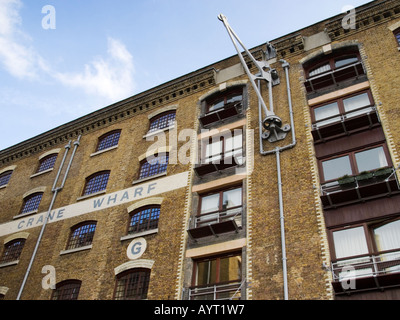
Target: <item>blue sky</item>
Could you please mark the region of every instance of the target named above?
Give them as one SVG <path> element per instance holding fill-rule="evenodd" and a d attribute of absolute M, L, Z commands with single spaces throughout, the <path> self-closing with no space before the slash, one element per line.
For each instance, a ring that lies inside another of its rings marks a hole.
<path fill-rule="evenodd" d="M 228 57 L 236 53 L 223 25 L 216 17 L 222 12 L 248 49 L 330 17 L 341 13 L 344 6 L 351 5 L 355 7 L 371 1 L 355 0 L 282 0 L 278 1 L 262 0 L 112 0 L 0 0 L 0 107 L 2 118 L 0 129 L 0 150 L 4 149 L 91 112 Z M 48 11 L 41 12 L 46 5 L 51 5 L 55 10 L 55 29 L 44 29 L 41 20 L 47 21 Z"/>

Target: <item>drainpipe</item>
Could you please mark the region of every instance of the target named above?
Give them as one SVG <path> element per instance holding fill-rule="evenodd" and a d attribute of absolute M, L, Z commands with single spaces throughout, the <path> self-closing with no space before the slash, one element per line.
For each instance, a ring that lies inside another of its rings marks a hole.
<path fill-rule="evenodd" d="M 263 155 L 275 154 L 276 156 L 277 175 L 278 193 L 279 201 L 280 221 L 281 239 L 282 261 L 283 278 L 284 286 L 284 299 L 288 301 L 288 288 L 287 265 L 286 247 L 285 238 L 285 227 L 284 216 L 282 184 L 281 174 L 280 159 L 280 152 L 292 148 L 297 144 L 296 139 L 294 123 L 293 111 L 291 97 L 291 92 L 288 69 L 289 69 L 289 63 L 284 60 L 280 60 L 285 71 L 286 80 L 287 86 L 287 93 L 289 106 L 290 120 L 291 129 L 292 137 L 292 142 L 286 146 L 280 147 L 270 150 L 264 151 L 263 147 L 262 138 L 262 128 L 261 105 L 259 101 L 259 119 L 260 153 Z M 268 96 L 272 97 L 272 92 L 270 91 Z M 257 84 L 260 86 L 260 83 Z M 271 87 L 268 88 L 271 90 Z"/>
<path fill-rule="evenodd" d="M 64 166 L 65 161 L 70 148 L 71 148 L 71 140 L 65 147 L 66 151 L 65 152 L 52 188 L 53 195 L 45 220 L 43 224 L 32 255 L 21 286 L 16 300 L 20 300 L 23 291 L 28 277 L 31 269 L 39 247 L 44 231 L 49 219 L 50 214 L 53 208 L 54 203 L 56 199 L 58 192 L 62 190 L 63 188 L 74 157 L 76 150 L 80 143 L 80 135 L 74 143 L 74 149 L 67 167 L 61 186 L 57 188 L 56 186 L 62 170 Z"/>

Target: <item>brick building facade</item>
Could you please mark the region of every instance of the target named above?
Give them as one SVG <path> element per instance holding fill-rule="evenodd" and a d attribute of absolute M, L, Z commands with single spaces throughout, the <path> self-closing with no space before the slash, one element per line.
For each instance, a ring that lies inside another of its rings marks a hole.
<path fill-rule="evenodd" d="M 264 126 L 260 101 L 237 55 L 228 58 L 87 115 L 0 152 L 0 297 L 7 299 L 151 299 L 245 299 L 249 300 L 280 299 L 400 299 L 400 199 L 398 175 L 400 139 L 398 102 L 400 98 L 400 5 L 397 0 L 372 1 L 356 9 L 355 29 L 342 24 L 344 13 L 250 49 L 257 61 L 265 61 L 274 76 L 271 88 L 259 82 L 263 98 L 279 117 L 286 137 L 272 141 L 270 127 Z M 246 57 L 246 64 L 254 75 L 258 67 Z"/>

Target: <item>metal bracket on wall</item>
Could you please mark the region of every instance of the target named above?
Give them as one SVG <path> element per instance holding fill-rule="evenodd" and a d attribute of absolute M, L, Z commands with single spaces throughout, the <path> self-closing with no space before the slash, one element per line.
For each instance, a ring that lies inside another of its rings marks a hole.
<path fill-rule="evenodd" d="M 291 128 L 289 124 L 282 126 L 282 120 L 274 112 L 272 94 L 272 86 L 280 83 L 278 74 L 276 70 L 271 68 L 267 60 L 258 61 L 254 57 L 244 45 L 229 24 L 226 17 L 221 13 L 217 18 L 222 21 L 228 33 L 237 52 L 242 65 L 257 95 L 259 101 L 263 109 L 264 113 L 263 119 L 260 121 L 265 130 L 262 135 L 262 139 L 268 139 L 269 142 L 275 142 L 284 139 Z M 269 94 L 269 109 L 267 106 L 261 94 L 260 87 L 256 85 L 256 79 L 260 85 L 261 80 L 267 83 Z M 239 43 L 255 66 L 256 66 L 259 72 L 255 75 L 251 73 L 242 53 L 239 49 L 237 42 Z M 267 58 L 272 58 L 276 53 L 275 49 L 271 44 L 267 42 L 267 47 L 264 53 Z"/>

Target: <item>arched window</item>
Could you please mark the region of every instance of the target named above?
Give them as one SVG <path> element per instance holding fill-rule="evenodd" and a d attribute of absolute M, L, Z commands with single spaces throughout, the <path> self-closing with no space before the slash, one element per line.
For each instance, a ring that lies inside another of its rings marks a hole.
<path fill-rule="evenodd" d="M 243 89 L 244 88 L 240 87 L 238 88 L 234 88 L 230 90 L 222 92 L 216 95 L 214 95 L 206 100 L 206 113 L 216 111 L 222 108 L 228 108 L 234 104 L 242 102 L 243 98 Z"/>
<path fill-rule="evenodd" d="M 21 211 L 20 215 L 21 214 L 32 212 L 38 210 L 39 205 L 41 201 L 43 194 L 44 193 L 40 192 L 38 193 L 34 193 L 28 196 L 24 199 L 24 202 Z"/>
<path fill-rule="evenodd" d="M 51 169 L 53 168 L 57 158 L 58 154 L 51 154 L 45 157 L 40 160 L 38 168 L 36 172 L 37 173 L 39 173 L 49 169 Z"/>
<path fill-rule="evenodd" d="M 10 179 L 13 172 L 14 171 L 11 170 L 4 172 L 0 174 L 0 187 L 2 186 L 6 186 L 8 183 Z"/>
<path fill-rule="evenodd" d="M 147 294 L 149 285 L 150 275 L 151 269 L 144 269 L 134 268 L 121 273 L 117 275 L 114 297 L 115 300 L 142 300 L 147 298 Z"/>
<path fill-rule="evenodd" d="M 228 89 L 211 95 L 203 100 L 202 105 L 202 114 L 199 119 L 202 126 L 207 126 L 217 124 L 222 121 L 225 121 L 229 119 L 235 119 L 235 116 L 238 116 L 242 114 L 243 107 L 244 93 L 244 86 L 236 86 Z"/>
<path fill-rule="evenodd" d="M 86 178 L 86 182 L 85 187 L 83 192 L 83 196 L 88 195 L 105 190 L 106 189 L 110 173 L 110 171 L 102 171 L 94 174 Z"/>
<path fill-rule="evenodd" d="M 150 120 L 150 127 L 148 133 L 152 132 L 170 127 L 174 123 L 176 116 L 176 112 L 177 111 L 173 110 L 172 111 L 168 111 L 160 114 L 154 117 Z"/>
<path fill-rule="evenodd" d="M 67 280 L 57 284 L 55 289 L 52 294 L 51 300 L 77 300 L 78 298 L 79 293 L 81 285 L 81 281 L 77 280 Z"/>
<path fill-rule="evenodd" d="M 15 239 L 5 244 L 4 250 L 1 258 L 0 263 L 8 263 L 10 262 L 19 260 L 19 258 L 25 243 L 25 239 Z"/>
<path fill-rule="evenodd" d="M 161 153 L 163 154 L 153 155 L 148 160 L 144 160 L 141 164 L 139 175 L 139 179 L 141 179 L 156 175 L 164 172 L 168 169 L 167 168 L 169 157 L 170 156 L 166 153 Z"/>
<path fill-rule="evenodd" d="M 346 84 L 349 80 L 354 85 L 354 79 L 359 79 L 366 80 L 365 71 L 361 61 L 361 58 L 357 48 L 353 46 L 354 47 L 343 48 L 335 50 L 334 52 L 328 55 L 323 55 L 306 62 L 303 66 L 305 71 L 306 77 L 305 85 L 308 93 L 314 93 L 326 88 L 335 87 Z"/>
<path fill-rule="evenodd" d="M 92 243 L 96 227 L 96 222 L 92 221 L 88 222 L 81 223 L 71 228 L 71 231 L 67 247 L 66 249 L 69 250 L 86 246 L 91 245 Z"/>
<path fill-rule="evenodd" d="M 118 145 L 119 140 L 121 132 L 121 130 L 114 130 L 103 135 L 99 138 L 97 147 L 96 152 L 100 151 L 105 150 Z"/>
<path fill-rule="evenodd" d="M 128 230 L 128 234 L 131 234 L 143 231 L 155 229 L 158 227 L 158 223 L 160 214 L 160 206 L 147 206 L 149 207 L 144 207 L 133 211 L 130 215 Z"/>
<path fill-rule="evenodd" d="M 396 39 L 399 46 L 400 46 L 400 28 L 399 28 L 395 30 L 394 33 Z"/>

